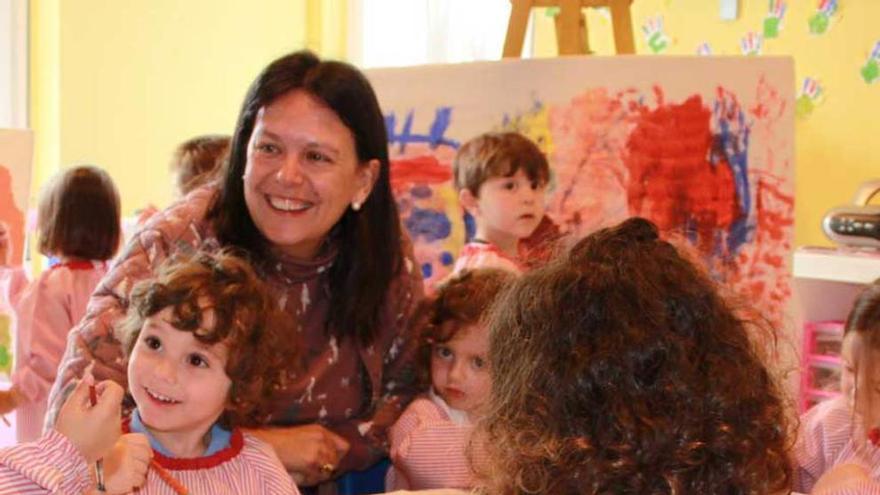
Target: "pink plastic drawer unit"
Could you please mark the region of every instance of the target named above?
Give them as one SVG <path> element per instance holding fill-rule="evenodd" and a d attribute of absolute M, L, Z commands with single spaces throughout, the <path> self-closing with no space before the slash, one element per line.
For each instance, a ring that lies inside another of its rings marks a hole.
<path fill-rule="evenodd" d="M 839 395 L 840 375 L 842 367 L 840 353 L 844 321 L 811 321 L 805 322 L 803 330 L 803 349 L 801 361 L 801 382 L 799 402 L 800 411 L 803 412 L 819 402 Z"/>

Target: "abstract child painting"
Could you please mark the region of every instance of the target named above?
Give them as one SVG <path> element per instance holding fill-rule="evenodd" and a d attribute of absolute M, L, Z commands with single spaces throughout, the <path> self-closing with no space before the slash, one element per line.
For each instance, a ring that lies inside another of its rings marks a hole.
<path fill-rule="evenodd" d="M 0 220 L 8 226 L 13 249 L 11 259 L 12 264 L 23 264 L 26 232 L 25 219 L 30 183 L 33 152 L 33 134 L 30 130 L 8 129 L 0 129 Z M 0 377 L 7 377 L 11 374 L 12 358 L 12 344 L 10 318 L 5 315 L 0 315 Z"/>
<path fill-rule="evenodd" d="M 392 165 L 391 178 L 405 227 L 415 243 L 416 256 L 429 287 L 447 275 L 472 226 L 459 206 L 451 179 L 452 158 L 460 144 L 484 131 L 517 130 L 534 140 L 548 156 L 553 176 L 548 201 L 548 216 L 572 239 L 635 215 L 652 219 L 667 237 L 688 245 L 716 279 L 758 306 L 759 312 L 780 324 L 791 292 L 789 263 L 793 239 L 794 196 L 793 185 L 794 76 L 792 59 L 769 57 L 624 57 L 567 57 L 552 59 L 522 60 L 367 71 L 386 116 Z"/>

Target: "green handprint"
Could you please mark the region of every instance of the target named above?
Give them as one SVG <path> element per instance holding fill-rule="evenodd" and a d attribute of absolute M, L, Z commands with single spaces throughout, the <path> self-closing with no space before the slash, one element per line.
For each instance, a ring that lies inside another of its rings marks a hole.
<path fill-rule="evenodd" d="M 654 54 L 657 54 L 663 51 L 667 46 L 668 42 L 665 36 L 662 32 L 656 32 L 650 36 L 648 41 L 648 45 Z"/>
<path fill-rule="evenodd" d="M 806 95 L 802 95 L 797 98 L 796 102 L 795 111 L 796 116 L 803 118 L 811 114 L 815 107 L 814 102 L 812 98 Z"/>
<path fill-rule="evenodd" d="M 778 37 L 781 20 L 780 18 L 771 15 L 764 18 L 763 30 L 764 38 L 774 38 Z"/>
<path fill-rule="evenodd" d="M 877 60 L 872 58 L 862 67 L 861 71 L 861 75 L 865 82 L 869 84 L 875 82 L 880 75 L 880 66 L 878 66 Z"/>
<path fill-rule="evenodd" d="M 808 20 L 810 33 L 817 35 L 822 34 L 826 32 L 830 23 L 830 19 L 826 13 L 822 12 L 818 12 Z"/>

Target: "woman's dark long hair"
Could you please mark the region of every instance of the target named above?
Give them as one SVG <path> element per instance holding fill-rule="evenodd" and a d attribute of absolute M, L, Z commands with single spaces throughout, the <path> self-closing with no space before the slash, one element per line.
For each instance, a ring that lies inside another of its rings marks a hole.
<path fill-rule="evenodd" d="M 304 90 L 330 107 L 353 134 L 358 160 L 362 165 L 373 158 L 380 162 L 379 174 L 368 198 L 357 213 L 348 208 L 332 231 L 339 243 L 339 253 L 329 272 L 330 304 L 326 324 L 326 331 L 341 338 L 348 336 L 356 337 L 363 345 L 372 342 L 378 330 L 382 308 L 391 283 L 402 268 L 401 232 L 397 208 L 391 192 L 386 130 L 383 116 L 373 89 L 363 74 L 351 65 L 333 61 L 322 61 L 310 51 L 300 51 L 279 58 L 266 67 L 249 88 L 241 109 L 232 142 L 229 160 L 224 171 L 220 192 L 208 215 L 214 223 L 220 241 L 250 251 L 257 259 L 267 254 L 271 246 L 253 222 L 245 202 L 243 178 L 247 160 L 247 149 L 259 110 L 293 90 Z"/>

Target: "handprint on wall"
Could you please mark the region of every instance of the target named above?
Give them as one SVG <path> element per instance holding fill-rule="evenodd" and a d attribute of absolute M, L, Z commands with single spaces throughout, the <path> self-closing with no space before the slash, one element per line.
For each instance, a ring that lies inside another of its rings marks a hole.
<path fill-rule="evenodd" d="M 654 54 L 662 53 L 669 46 L 669 37 L 665 34 L 662 16 L 658 15 L 649 18 L 642 27 L 644 38 L 649 47 Z"/>
<path fill-rule="evenodd" d="M 754 32 L 750 32 L 741 39 L 740 45 L 741 51 L 743 55 L 759 55 L 761 52 L 763 41 L 762 36 L 759 34 Z"/>
<path fill-rule="evenodd" d="M 820 0 L 816 13 L 808 19 L 808 24 L 810 32 L 817 35 L 826 33 L 832 18 L 838 10 L 838 4 L 837 0 Z"/>
<path fill-rule="evenodd" d="M 823 94 L 823 88 L 816 79 L 810 77 L 806 77 L 803 82 L 802 86 L 796 100 L 795 109 L 796 116 L 800 118 L 804 118 L 810 115 L 815 108 L 821 101 Z"/>
<path fill-rule="evenodd" d="M 874 83 L 880 76 L 880 59 L 880 41 L 876 42 L 872 51 L 865 64 L 861 69 L 861 75 L 864 81 L 869 84 Z"/>
<path fill-rule="evenodd" d="M 770 39 L 778 37 L 780 31 L 782 27 L 782 23 L 787 7 L 785 0 L 770 0 L 769 5 L 769 10 L 764 20 L 763 29 L 763 38 Z"/>

